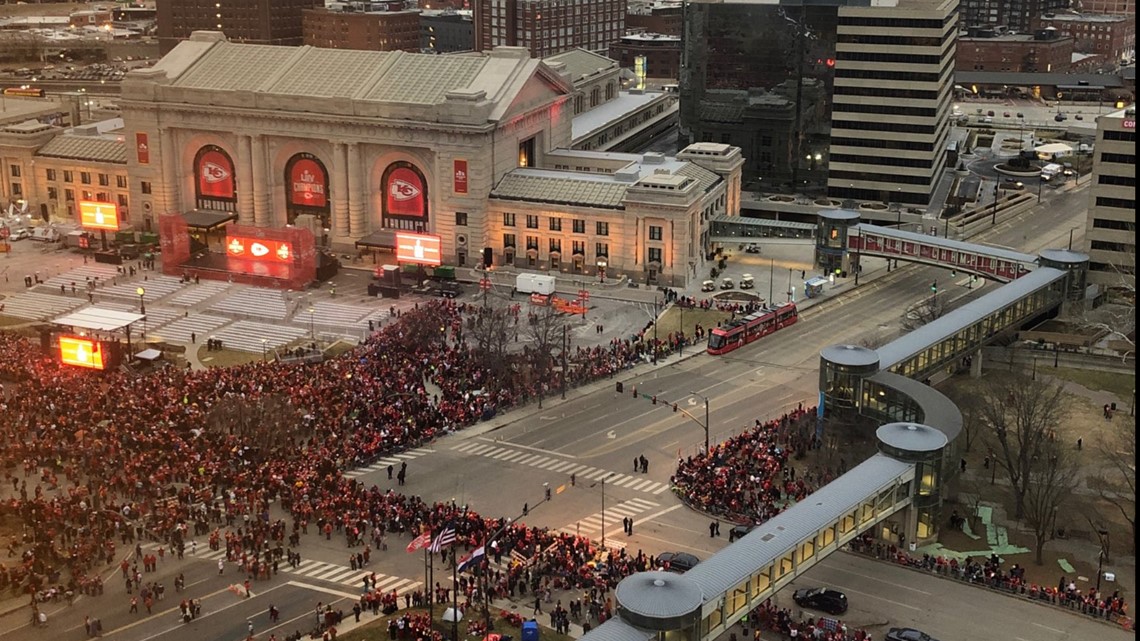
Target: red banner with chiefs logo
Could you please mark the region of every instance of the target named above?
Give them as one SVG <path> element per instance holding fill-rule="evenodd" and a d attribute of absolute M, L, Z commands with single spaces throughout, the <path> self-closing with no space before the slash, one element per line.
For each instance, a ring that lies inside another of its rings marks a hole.
<path fill-rule="evenodd" d="M 149 153 L 148 134 L 144 132 L 135 132 L 136 144 L 137 162 L 140 164 L 149 164 Z"/>
<path fill-rule="evenodd" d="M 466 160 L 454 159 L 453 175 L 454 191 L 457 194 L 464 194 L 468 193 L 468 164 Z"/>
<path fill-rule="evenodd" d="M 320 208 L 327 207 L 327 176 L 323 167 L 313 158 L 301 158 L 294 161 L 289 172 L 289 199 L 291 204 L 301 206 Z"/>
<path fill-rule="evenodd" d="M 419 174 L 414 170 L 408 167 L 401 166 L 393 169 L 388 173 L 387 181 L 385 186 L 386 202 L 386 215 L 424 217 L 426 213 L 425 187 Z"/>
<path fill-rule="evenodd" d="M 200 197 L 227 199 L 235 199 L 234 167 L 227 155 L 219 149 L 213 148 L 205 151 L 199 155 L 197 164 L 195 168 L 199 193 Z"/>
<path fill-rule="evenodd" d="M 226 252 L 228 257 L 258 261 L 292 263 L 294 258 L 294 251 L 291 243 L 285 242 L 259 239 L 240 236 L 226 236 Z"/>

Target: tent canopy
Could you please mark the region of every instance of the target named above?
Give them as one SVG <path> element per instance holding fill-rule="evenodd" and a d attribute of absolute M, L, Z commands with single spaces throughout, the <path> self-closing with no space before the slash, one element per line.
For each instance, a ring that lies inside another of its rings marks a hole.
<path fill-rule="evenodd" d="M 50 321 L 55 325 L 95 331 L 111 332 L 122 329 L 145 318 L 143 314 L 105 309 L 92 306 Z"/>

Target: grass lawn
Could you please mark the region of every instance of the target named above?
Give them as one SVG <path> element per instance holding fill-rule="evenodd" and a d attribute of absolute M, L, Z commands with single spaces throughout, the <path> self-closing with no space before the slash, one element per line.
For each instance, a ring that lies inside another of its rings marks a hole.
<path fill-rule="evenodd" d="M 682 311 L 679 307 L 673 306 L 661 315 L 658 322 L 658 338 L 661 339 L 667 336 L 671 332 L 675 332 L 682 328 L 682 315 L 684 324 L 684 333 L 689 336 L 693 336 L 695 325 L 700 324 L 706 331 L 716 327 L 718 321 L 723 321 L 731 318 L 731 313 L 714 310 L 703 310 L 687 308 Z"/>
<path fill-rule="evenodd" d="M 228 349 L 224 349 L 217 351 L 208 351 L 205 345 L 198 349 L 198 357 L 202 364 L 208 367 L 225 367 L 245 364 L 262 360 L 262 354 L 241 351 Z"/>
<path fill-rule="evenodd" d="M 1136 387 L 1136 376 L 1118 373 L 1066 368 L 1047 368 L 1042 370 L 1048 375 L 1075 382 L 1091 390 L 1109 392 L 1118 397 L 1118 402 L 1124 401 L 1126 405 Z"/>
<path fill-rule="evenodd" d="M 378 617 L 349 632 L 338 635 L 338 640 L 347 641 L 388 641 L 387 625 L 390 620 L 409 612 L 419 614 L 425 612 L 426 608 L 421 607 L 400 611 L 392 615 Z M 500 609 L 492 605 L 491 612 L 494 632 L 511 636 L 516 641 L 521 640 L 521 629 L 512 626 L 498 616 Z M 445 639 L 450 637 L 452 623 L 442 621 L 440 617 L 447 606 L 437 605 L 433 607 L 435 629 L 444 634 Z M 557 633 L 539 622 L 539 638 L 543 641 L 573 641 L 573 637 Z M 460 638 L 475 639 L 466 634 L 467 622 L 482 615 L 477 605 L 473 611 L 469 610 L 459 625 Z M 371 617 L 371 615 L 362 615 L 362 620 L 366 617 Z"/>

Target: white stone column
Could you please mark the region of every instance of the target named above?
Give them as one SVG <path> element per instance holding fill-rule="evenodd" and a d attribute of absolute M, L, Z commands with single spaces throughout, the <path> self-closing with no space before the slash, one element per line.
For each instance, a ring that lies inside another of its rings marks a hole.
<path fill-rule="evenodd" d="M 267 164 L 264 135 L 253 135 L 251 144 L 253 201 L 254 223 L 260 227 L 268 227 L 273 224 L 269 192 L 271 188 L 267 174 Z"/>
<path fill-rule="evenodd" d="M 168 129 L 161 129 L 160 134 L 162 173 L 162 179 L 163 185 L 156 214 L 181 213 L 183 208 L 180 196 L 181 186 L 179 182 L 183 174 L 179 170 L 178 152 L 173 133 Z"/>
<path fill-rule="evenodd" d="M 331 235 L 335 238 L 346 238 L 350 236 L 349 215 L 349 195 L 348 188 L 350 167 L 348 163 L 346 143 L 336 142 L 333 146 L 332 171 L 331 181 L 332 227 Z"/>
<path fill-rule="evenodd" d="M 254 210 L 254 182 L 252 148 L 252 136 L 242 135 L 238 137 L 237 162 L 237 179 L 238 201 L 237 205 L 238 223 L 244 225 L 250 225 L 255 223 Z"/>
<path fill-rule="evenodd" d="M 347 166 L 349 197 L 349 233 L 351 237 L 358 238 L 366 234 L 365 217 L 367 200 L 363 183 L 363 175 L 364 169 L 362 165 L 360 143 L 348 143 L 348 159 Z"/>

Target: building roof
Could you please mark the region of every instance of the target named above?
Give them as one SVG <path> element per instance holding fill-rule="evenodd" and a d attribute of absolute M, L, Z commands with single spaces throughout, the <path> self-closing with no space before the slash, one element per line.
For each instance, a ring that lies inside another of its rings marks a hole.
<path fill-rule="evenodd" d="M 674 619 L 690 615 L 702 607 L 704 600 L 704 595 L 694 583 L 683 576 L 671 572 L 659 571 L 637 573 L 625 578 L 619 583 L 615 592 L 616 600 L 621 607 L 643 617 L 654 619 Z"/>
<path fill-rule="evenodd" d="M 565 65 L 565 71 L 570 74 L 572 82 L 576 82 L 594 74 L 613 69 L 618 66 L 618 62 L 607 57 L 581 48 L 577 48 L 566 52 L 542 59 L 547 64 L 561 63 Z"/>
<path fill-rule="evenodd" d="M 312 98 L 329 101 L 329 108 L 354 113 L 376 113 L 375 107 L 345 107 L 365 103 L 418 107 L 442 105 L 456 99 L 456 110 L 412 111 L 424 120 L 462 120 L 483 113 L 484 105 L 491 103 L 487 120 L 496 121 L 503 117 L 530 78 L 540 73 L 556 93 L 569 94 L 573 88 L 540 61 L 530 59 L 524 48 L 503 47 L 484 53 L 465 53 L 445 56 L 398 51 L 386 52 L 229 43 L 221 33 L 199 31 L 178 45 L 151 68 L 131 71 L 124 81 L 124 99 L 138 95 L 144 99 L 222 104 L 208 92 L 250 92 L 255 105 L 261 95 L 277 99 L 265 107 L 280 110 L 314 111 Z M 155 95 L 130 92 L 133 84 L 150 80 L 160 85 Z M 167 88 L 188 91 L 166 94 Z"/>
<path fill-rule="evenodd" d="M 916 403 L 921 410 L 923 423 L 938 430 L 944 434 L 949 442 L 954 442 L 963 429 L 963 419 L 960 410 L 951 400 L 934 388 L 920 381 L 885 370 L 881 370 L 867 379 L 899 392 Z"/>
<path fill-rule="evenodd" d="M 56 325 L 105 332 L 118 330 L 142 320 L 144 315 L 131 312 L 124 312 L 91 306 L 58 318 L 51 322 Z"/>
<path fill-rule="evenodd" d="M 974 71 L 967 71 L 955 70 L 955 83 L 963 86 L 967 86 L 972 84 L 1022 86 L 1027 87 L 1037 85 L 1054 87 L 1060 85 L 1080 85 L 1084 83 L 1100 87 L 1117 88 L 1124 86 L 1121 76 L 1101 74 L 1075 74 L 1053 73 Z"/>
<path fill-rule="evenodd" d="M 36 156 L 83 160 L 108 163 L 127 164 L 127 151 L 124 142 L 118 138 L 106 136 L 95 136 L 75 135 L 65 133 L 55 137 L 36 152 Z"/>
<path fill-rule="evenodd" d="M 702 192 L 706 192 L 722 180 L 717 174 L 694 163 L 656 153 L 639 154 L 560 149 L 555 152 L 557 158 L 570 157 L 579 158 L 586 162 L 604 162 L 612 169 L 612 173 L 528 168 L 515 169 L 505 175 L 491 193 L 491 197 L 509 200 L 623 209 L 626 191 L 633 186 L 655 180 L 675 180 L 679 177 L 695 180 Z M 626 163 L 619 167 L 614 161 Z"/>
<path fill-rule="evenodd" d="M 658 636 L 659 632 L 640 629 L 626 622 L 618 615 L 607 620 L 602 624 L 591 629 L 583 638 L 587 638 L 591 641 L 650 641 Z"/>
<path fill-rule="evenodd" d="M 758 526 L 741 539 L 686 572 L 684 576 L 697 584 L 708 598 L 718 597 L 748 579 L 753 573 L 775 561 L 796 544 L 837 520 L 869 497 L 874 497 L 884 488 L 890 486 L 913 469 L 913 465 L 882 454 L 876 454 L 775 517 Z"/>
<path fill-rule="evenodd" d="M 876 431 L 876 436 L 878 440 L 896 449 L 915 453 L 937 451 L 946 446 L 949 441 L 943 432 L 923 424 L 906 422 L 898 422 L 882 425 Z"/>
<path fill-rule="evenodd" d="M 885 370 L 952 336 L 962 329 L 971 325 L 1001 309 L 1065 276 L 1065 272 L 1050 268 L 1039 268 L 972 301 L 921 327 L 902 336 L 878 349 L 881 370 Z"/>
<path fill-rule="evenodd" d="M 1133 18 L 1125 15 L 1109 14 L 1091 14 L 1063 13 L 1061 14 L 1049 14 L 1041 16 L 1041 20 L 1050 21 L 1095 22 L 1105 23 L 1108 22 L 1123 22 Z"/>
<path fill-rule="evenodd" d="M 670 100 L 673 95 L 660 92 L 634 92 L 621 91 L 616 98 L 578 115 L 574 117 L 572 125 L 572 139 L 575 143 L 605 129 L 609 126 L 623 119 L 650 104 Z"/>

